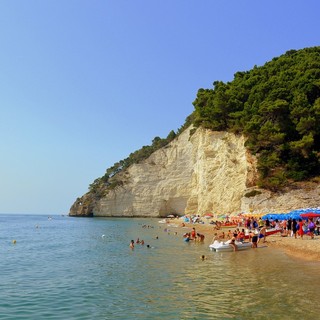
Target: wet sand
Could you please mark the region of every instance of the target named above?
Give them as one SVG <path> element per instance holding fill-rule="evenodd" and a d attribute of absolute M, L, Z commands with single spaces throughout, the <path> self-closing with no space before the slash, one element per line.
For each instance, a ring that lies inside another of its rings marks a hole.
<path fill-rule="evenodd" d="M 302 240 L 298 236 L 296 240 L 294 237 L 283 237 L 279 234 L 275 234 L 267 237 L 266 242 L 262 244 L 279 249 L 283 251 L 287 254 L 292 256 L 306 260 L 320 261 L 320 236 L 315 236 L 313 240 L 311 237 L 305 235 Z M 182 221 L 178 219 L 170 220 L 169 225 L 171 224 L 178 225 L 185 232 L 191 232 L 192 228 L 194 227 L 198 233 L 201 233 L 205 235 L 206 241 L 210 242 L 216 232 L 219 236 L 223 232 L 227 233 L 230 228 L 224 228 L 221 230 L 214 230 L 214 226 L 209 224 L 191 224 L 185 223 L 185 227 L 182 228 Z"/>

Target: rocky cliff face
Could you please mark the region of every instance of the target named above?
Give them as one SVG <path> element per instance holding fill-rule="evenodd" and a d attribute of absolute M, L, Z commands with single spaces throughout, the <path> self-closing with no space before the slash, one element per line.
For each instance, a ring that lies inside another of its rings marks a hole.
<path fill-rule="evenodd" d="M 307 195 L 304 189 L 301 193 L 297 189 L 295 195 L 289 193 L 277 195 L 261 190 L 259 194 L 253 197 L 247 197 L 248 192 L 254 188 L 257 179 L 256 160 L 244 147 L 245 137 L 225 132 L 215 132 L 199 128 L 191 137 L 189 128 L 167 146 L 155 152 L 146 160 L 142 163 L 133 165 L 122 173 L 124 184 L 111 191 L 105 197 L 95 201 L 89 193 L 78 199 L 70 209 L 70 215 L 83 216 L 121 216 L 134 217 L 145 216 L 154 217 L 165 216 L 172 213 L 181 215 L 191 213 L 202 214 L 206 212 L 223 213 L 287 211 L 298 208 L 312 205 L 317 206 L 320 200 L 319 189 L 311 188 L 312 194 Z"/>

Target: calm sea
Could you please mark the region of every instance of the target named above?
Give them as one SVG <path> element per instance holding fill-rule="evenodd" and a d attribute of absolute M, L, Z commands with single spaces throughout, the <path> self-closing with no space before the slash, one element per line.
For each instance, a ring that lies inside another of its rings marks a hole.
<path fill-rule="evenodd" d="M 172 228 L 168 230 L 155 219 L 73 218 L 66 216 L 53 216 L 49 220 L 47 216 L 17 215 L 0 215 L 0 319 L 184 319 L 319 319 L 320 264 L 290 258 L 280 251 L 270 248 L 263 248 L 232 253 L 215 253 L 208 250 L 209 238 L 205 244 L 185 243 L 182 238 L 184 230 Z M 130 240 L 139 238 L 145 240 L 145 246 L 137 245 L 133 251 L 129 247 Z M 208 259 L 202 262 L 199 258 L 203 253 Z M 150 228 L 142 228 L 147 224 Z"/>

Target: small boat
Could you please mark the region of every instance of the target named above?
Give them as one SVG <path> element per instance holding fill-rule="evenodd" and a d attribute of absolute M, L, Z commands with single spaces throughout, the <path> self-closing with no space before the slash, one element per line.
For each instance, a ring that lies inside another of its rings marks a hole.
<path fill-rule="evenodd" d="M 222 228 L 236 228 L 239 226 L 237 224 L 233 223 L 223 223 L 219 226 Z"/>
<path fill-rule="evenodd" d="M 233 247 L 230 244 L 230 240 L 229 240 L 225 242 L 221 242 L 217 240 L 216 240 L 210 245 L 209 246 L 210 250 L 218 252 L 230 252 L 234 251 Z M 235 241 L 236 247 L 237 245 L 237 250 L 243 250 L 250 249 L 252 246 L 253 245 L 249 242 L 241 242 Z"/>
<path fill-rule="evenodd" d="M 281 232 L 282 232 L 282 229 L 279 229 L 273 228 L 271 229 L 267 229 L 266 232 L 266 236 L 267 236 Z"/>
<path fill-rule="evenodd" d="M 268 236 L 278 233 L 282 231 L 282 229 L 279 229 L 273 228 L 271 229 L 267 229 L 266 232 L 266 236 Z M 249 233 L 248 235 L 247 233 L 245 236 L 245 239 L 249 239 L 250 237 Z M 254 232 L 256 231 L 252 231 L 253 233 L 258 234 L 260 233 L 258 231 Z"/>

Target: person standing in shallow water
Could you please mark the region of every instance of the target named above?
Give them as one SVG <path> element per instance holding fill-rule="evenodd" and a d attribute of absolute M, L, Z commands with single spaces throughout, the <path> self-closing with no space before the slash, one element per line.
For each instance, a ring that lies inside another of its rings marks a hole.
<path fill-rule="evenodd" d="M 254 234 L 252 237 L 251 241 L 252 243 L 252 248 L 257 248 L 258 238 L 258 234 Z"/>
<path fill-rule="evenodd" d="M 193 226 L 191 233 L 191 239 L 196 239 L 196 231 L 194 227 Z"/>
<path fill-rule="evenodd" d="M 134 249 L 134 240 L 131 240 L 129 247 L 132 249 Z"/>
<path fill-rule="evenodd" d="M 233 236 L 232 239 L 230 241 L 229 245 L 233 247 L 233 250 L 234 252 L 238 250 L 238 248 L 235 242 L 236 240 L 235 236 L 234 238 Z"/>
<path fill-rule="evenodd" d="M 263 237 L 263 242 L 266 242 L 266 227 L 262 227 L 264 228 L 261 228 L 260 233 L 259 231 L 258 242 L 260 242 Z"/>

